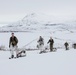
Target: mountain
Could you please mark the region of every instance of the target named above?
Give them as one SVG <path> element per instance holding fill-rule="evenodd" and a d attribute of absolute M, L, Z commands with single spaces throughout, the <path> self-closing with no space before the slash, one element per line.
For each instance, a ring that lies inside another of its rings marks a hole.
<path fill-rule="evenodd" d="M 51 28 L 53 31 L 54 29 L 59 30 L 63 30 L 74 29 L 72 30 L 76 29 L 76 21 L 72 22 L 61 22 L 57 21 L 57 18 L 53 16 L 49 16 L 44 14 L 40 14 L 32 13 L 31 14 L 27 14 L 23 19 L 14 23 L 10 24 L 6 26 L 1 27 L 0 30 L 1 31 L 44 31 L 48 29 L 50 32 Z"/>

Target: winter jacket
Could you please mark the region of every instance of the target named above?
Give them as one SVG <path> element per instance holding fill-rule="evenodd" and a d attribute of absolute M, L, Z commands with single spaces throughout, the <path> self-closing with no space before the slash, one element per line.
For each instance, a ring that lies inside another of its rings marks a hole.
<path fill-rule="evenodd" d="M 69 44 L 67 42 L 63 45 L 68 46 Z"/>
<path fill-rule="evenodd" d="M 14 38 L 10 37 L 9 44 L 9 48 L 10 46 L 10 45 L 15 46 L 17 45 L 18 41 L 17 37 L 15 35 Z"/>
<path fill-rule="evenodd" d="M 42 38 L 41 37 L 38 41 L 39 45 L 44 45 L 44 39 Z"/>
<path fill-rule="evenodd" d="M 51 44 L 49 45 L 53 45 L 54 41 L 55 40 L 51 39 L 47 42 Z"/>

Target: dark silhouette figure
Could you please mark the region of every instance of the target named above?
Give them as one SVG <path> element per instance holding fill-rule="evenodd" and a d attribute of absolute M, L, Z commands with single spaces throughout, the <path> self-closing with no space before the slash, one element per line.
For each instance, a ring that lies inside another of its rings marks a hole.
<path fill-rule="evenodd" d="M 69 45 L 66 41 L 64 44 L 66 50 L 70 49 L 68 47 Z"/>
<path fill-rule="evenodd" d="M 53 51 L 53 47 L 54 41 L 51 36 L 49 40 L 47 43 L 50 43 L 50 51 Z"/>

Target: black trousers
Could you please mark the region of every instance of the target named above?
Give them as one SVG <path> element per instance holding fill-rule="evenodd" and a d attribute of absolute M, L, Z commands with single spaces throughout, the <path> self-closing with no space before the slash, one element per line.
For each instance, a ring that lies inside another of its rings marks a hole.
<path fill-rule="evenodd" d="M 53 45 L 50 45 L 50 51 L 53 51 Z"/>

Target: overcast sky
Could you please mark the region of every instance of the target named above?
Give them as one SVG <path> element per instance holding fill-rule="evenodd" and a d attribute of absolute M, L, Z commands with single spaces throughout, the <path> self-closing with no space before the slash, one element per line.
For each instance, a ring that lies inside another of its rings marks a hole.
<path fill-rule="evenodd" d="M 13 22 L 19 20 L 25 16 L 26 14 L 34 12 L 37 13 L 35 12 L 39 13 L 37 12 L 41 13 L 50 14 L 48 15 L 62 16 L 62 17 L 65 16 L 70 16 L 71 18 L 71 15 L 74 19 L 76 16 L 76 0 L 0 0 L 0 22 Z"/>

